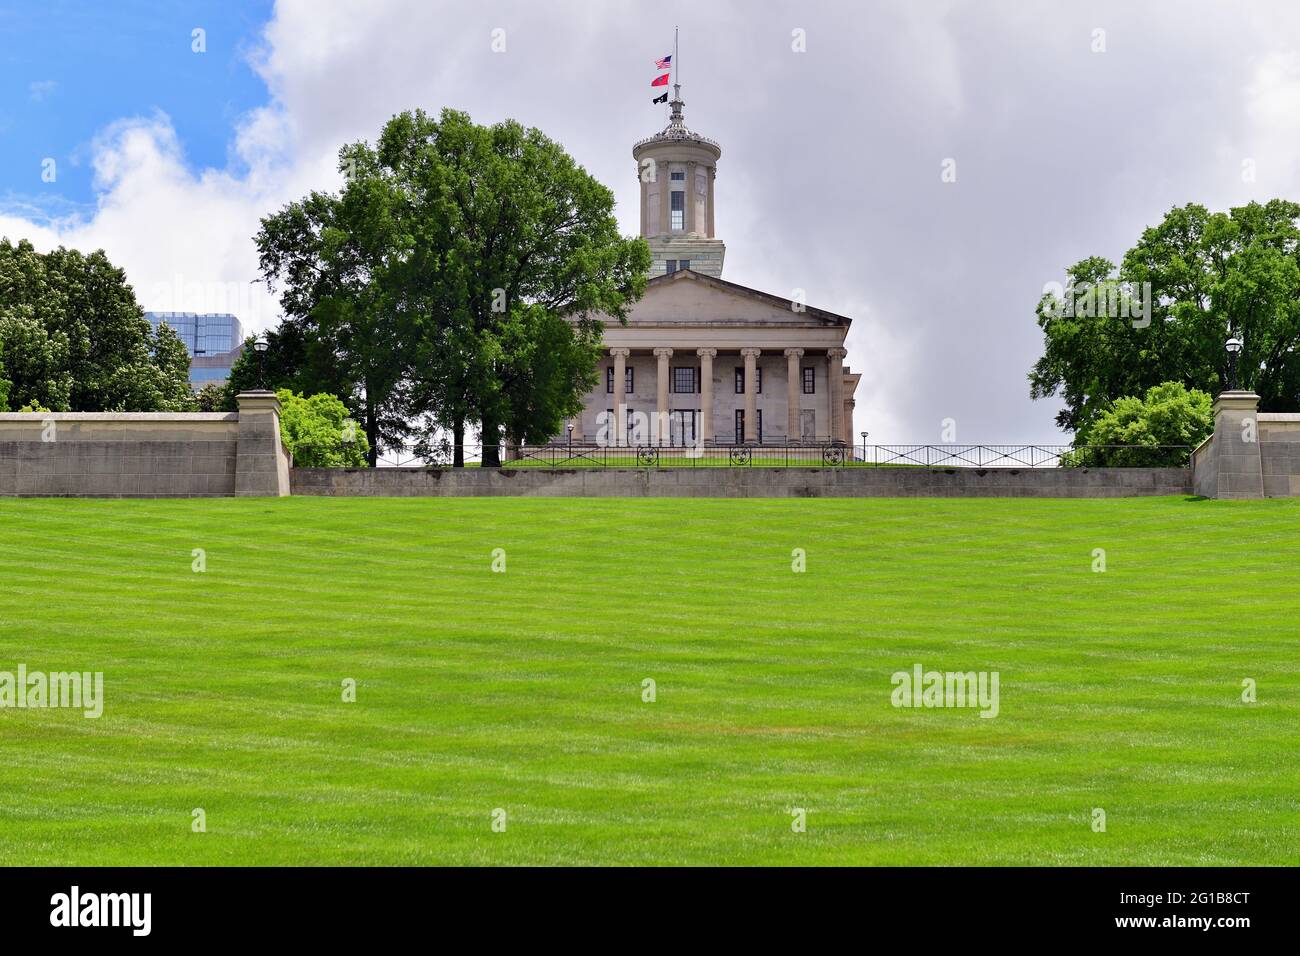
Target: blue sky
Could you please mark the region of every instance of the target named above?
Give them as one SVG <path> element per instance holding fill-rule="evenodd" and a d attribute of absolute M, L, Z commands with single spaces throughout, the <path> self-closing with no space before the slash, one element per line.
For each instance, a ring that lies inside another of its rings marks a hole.
<path fill-rule="evenodd" d="M 273 8 L 270 0 L 114 0 L 105 3 L 94 0 L 0 0 L 0 74 L 4 79 L 0 101 L 0 203 L 12 210 L 17 203 L 26 207 L 30 216 L 61 214 L 93 202 L 90 144 L 97 133 L 116 120 L 162 112 L 169 116 L 184 148 L 187 164 L 225 168 L 234 124 L 240 115 L 268 100 L 267 88 L 248 63 Z M 53 184 L 41 181 L 42 162 L 47 156 L 57 160 L 57 179 Z M 207 53 L 192 52 L 192 30 L 205 29 Z"/>

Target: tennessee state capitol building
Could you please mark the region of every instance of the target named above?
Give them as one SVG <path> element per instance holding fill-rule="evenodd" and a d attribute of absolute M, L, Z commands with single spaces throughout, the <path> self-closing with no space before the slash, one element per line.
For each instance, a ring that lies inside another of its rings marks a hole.
<path fill-rule="evenodd" d="M 670 121 L 663 131 L 633 146 L 640 186 L 640 233 L 650 245 L 653 262 L 645 296 L 631 307 L 626 327 L 613 318 L 606 323 L 599 384 L 586 398 L 584 412 L 573 421 L 573 440 L 623 445 L 773 444 L 851 442 L 853 397 L 860 376 L 844 366 L 849 318 L 723 280 L 725 245 L 715 232 L 715 184 L 720 144 L 685 127 L 679 86 L 674 88 Z"/>

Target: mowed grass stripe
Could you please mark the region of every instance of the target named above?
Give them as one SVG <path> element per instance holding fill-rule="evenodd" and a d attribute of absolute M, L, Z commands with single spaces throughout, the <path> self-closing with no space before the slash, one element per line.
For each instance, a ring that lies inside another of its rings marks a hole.
<path fill-rule="evenodd" d="M 108 705 L 98 722 L 64 711 L 1 711 L 0 754 L 15 781 L 0 796 L 0 863 L 1293 863 L 1299 771 L 1290 759 L 1297 713 L 1296 502 L 938 500 L 295 499 L 276 500 L 0 502 L 0 668 L 104 670 Z M 972 710 L 892 709 L 889 674 L 918 662 L 939 670 L 1000 670 L 1001 716 L 985 721 Z M 789 809 L 808 809 L 809 832 L 791 833 Z M 1243 676 L 1260 682 L 1256 705 L 1239 701 Z M 358 704 L 339 701 L 342 678 L 358 680 Z M 190 833 L 190 809 L 207 810 L 208 833 Z M 1091 807 L 1107 809 L 1108 832 L 1090 831 Z M 507 833 L 490 832 L 492 808 L 508 809 Z M 191 548 L 206 550 L 207 573 L 190 572 Z M 658 701 L 641 703 L 642 678 L 658 681 Z M 791 549 L 807 551 L 808 572 L 791 573 Z M 1091 572 L 1092 549 L 1106 548 L 1107 573 Z M 489 570 L 496 547 L 506 549 L 508 573 Z"/>

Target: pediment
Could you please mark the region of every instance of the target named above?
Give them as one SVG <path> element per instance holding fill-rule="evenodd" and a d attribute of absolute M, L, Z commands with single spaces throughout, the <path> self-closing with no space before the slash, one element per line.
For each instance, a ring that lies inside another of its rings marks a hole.
<path fill-rule="evenodd" d="M 790 300 L 723 280 L 685 270 L 650 280 L 645 294 L 629 311 L 628 326 L 647 325 L 659 326 L 676 324 L 732 326 L 793 326 L 811 328 L 846 327 L 852 322 L 849 318 L 808 306 L 802 311 L 792 309 Z"/>

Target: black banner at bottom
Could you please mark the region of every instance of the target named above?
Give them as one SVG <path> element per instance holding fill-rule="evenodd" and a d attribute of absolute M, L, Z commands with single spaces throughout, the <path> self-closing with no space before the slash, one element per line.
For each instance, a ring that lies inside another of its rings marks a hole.
<path fill-rule="evenodd" d="M 768 943 L 784 935 L 845 930 L 866 938 L 939 933 L 942 940 L 1090 939 L 1203 940 L 1226 946 L 1260 931 L 1277 935 L 1293 923 L 1300 878 L 1292 869 L 998 869 L 526 869 L 14 868 L 0 871 L 0 913 L 7 941 L 77 936 L 80 942 L 175 942 L 316 941 L 332 946 L 457 927 L 486 940 L 602 937 L 621 926 L 635 935 L 690 919 L 692 941 L 760 939 Z M 964 925 L 975 936 L 951 936 Z"/>

